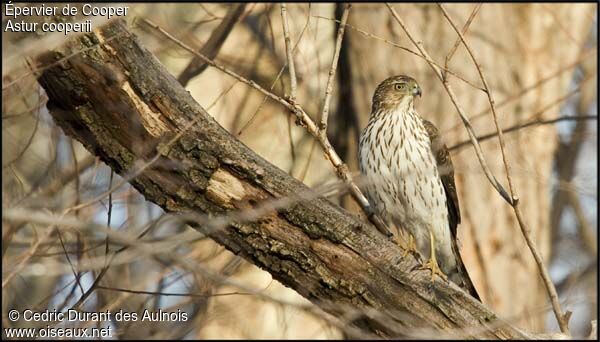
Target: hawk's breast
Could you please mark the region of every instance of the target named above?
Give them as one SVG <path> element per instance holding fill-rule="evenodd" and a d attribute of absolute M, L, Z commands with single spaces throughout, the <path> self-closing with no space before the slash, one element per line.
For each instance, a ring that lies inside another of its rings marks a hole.
<path fill-rule="evenodd" d="M 427 235 L 430 228 L 439 242 L 450 241 L 450 236 L 445 192 L 439 176 L 434 156 L 431 151 L 430 140 L 420 117 L 414 110 L 403 111 L 397 110 L 393 112 L 374 114 L 361 135 L 359 146 L 359 165 L 364 176 L 365 190 L 368 198 L 378 214 L 410 231 L 418 241 L 420 236 Z"/>

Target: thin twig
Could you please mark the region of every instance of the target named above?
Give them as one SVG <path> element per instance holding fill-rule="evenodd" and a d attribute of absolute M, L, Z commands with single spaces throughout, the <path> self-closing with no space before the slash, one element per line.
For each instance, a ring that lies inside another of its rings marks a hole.
<path fill-rule="evenodd" d="M 40 118 L 41 112 L 39 109 L 35 120 L 35 124 L 31 134 L 28 139 L 24 146 L 21 150 L 17 155 L 17 156 L 7 163 L 3 165 L 2 164 L 2 169 L 4 169 L 8 166 L 12 165 L 15 163 L 22 157 L 32 144 L 37 132 L 39 125 Z"/>
<path fill-rule="evenodd" d="M 7 114 L 5 115 L 3 110 L 2 120 L 6 120 L 22 116 L 23 115 L 28 114 L 34 111 L 37 111 L 45 106 L 46 106 L 47 100 L 47 96 L 43 95 L 45 96 L 40 97 L 40 100 L 34 105 L 18 113 L 12 114 Z"/>
<path fill-rule="evenodd" d="M 38 212 L 19 209 L 9 209 L 2 219 L 9 221 L 27 221 L 38 222 L 45 225 L 50 224 L 73 228 L 78 228 L 92 232 L 104 232 L 109 233 L 124 244 L 126 248 L 132 249 L 131 257 L 115 264 L 134 261 L 148 256 L 162 264 L 173 264 L 190 271 L 202 268 L 201 275 L 224 285 L 230 285 L 244 292 L 251 293 L 259 298 L 267 298 L 268 294 L 261 290 L 251 288 L 224 275 L 204 267 L 199 262 L 189 262 L 192 258 L 173 254 L 174 246 L 170 245 L 168 250 L 164 248 L 157 249 L 155 245 L 150 245 L 134 237 L 130 233 L 110 230 L 100 224 L 89 223 L 68 218 L 56 220 L 56 216 L 52 216 Z M 375 308 L 364 307 L 358 308 L 349 304 L 332 303 L 322 300 L 317 303 L 320 308 L 330 309 L 332 305 L 347 324 L 367 315 L 381 324 L 387 323 L 395 329 L 403 329 L 394 325 L 397 320 L 391 320 L 390 317 L 401 318 L 407 313 L 402 310 L 389 309 L 384 313 Z M 507 319 L 493 321 L 483 326 L 466 328 L 448 329 L 442 336 L 455 337 L 467 335 L 476 336 L 489 330 L 505 326 L 510 323 Z M 63 265 L 52 265 L 48 269 L 48 275 L 63 274 L 69 270 Z M 405 330 L 403 336 L 408 336 L 423 337 L 424 330 Z M 282 302 L 282 304 L 297 307 L 301 306 L 314 311 L 315 306 L 302 303 Z M 189 242 L 180 236 L 173 236 L 171 240 L 178 245 Z M 428 334 L 435 332 L 427 330 Z M 401 333 L 397 331 L 395 337 Z M 348 313 L 353 313 L 349 318 Z"/>
<path fill-rule="evenodd" d="M 568 71 L 576 67 L 587 58 L 595 55 L 591 53 L 595 50 L 591 49 L 583 53 L 572 62 L 562 67 L 532 84 L 521 89 L 520 89 L 495 105 L 497 109 L 505 106 L 523 97 L 533 90 L 538 88 L 543 84 L 559 76 L 564 72 Z M 472 116 L 470 120 L 473 122 L 485 116 L 491 109 L 488 107 L 479 113 Z M 455 124 L 447 130 L 452 130 L 459 127 L 460 123 Z"/>
<path fill-rule="evenodd" d="M 51 196 L 62 189 L 64 189 L 69 183 L 77 178 L 80 174 L 84 172 L 92 166 L 95 162 L 95 156 L 89 155 L 84 158 L 83 160 L 78 162 L 78 166 L 79 170 L 74 167 L 64 171 L 53 179 L 51 183 L 44 187 L 39 189 L 34 188 L 15 204 L 20 205 L 23 201 L 30 197 L 34 195 L 38 197 L 47 196 Z"/>
<path fill-rule="evenodd" d="M 236 138 L 240 136 L 252 123 L 267 100 L 268 96 L 264 96 L 263 99 L 257 108 L 247 121 L 242 127 L 236 134 Z M 281 88 L 284 89 L 283 80 L 281 76 L 287 66 L 287 60 L 278 73 L 269 90 L 272 92 L 277 82 L 281 80 Z M 309 24 L 310 20 L 310 16 L 309 16 L 293 48 L 292 53 L 294 53 L 298 47 L 301 40 Z M 267 13 L 268 22 L 271 36 L 272 49 L 275 50 L 274 39 L 274 35 L 272 27 L 270 18 Z"/>
<path fill-rule="evenodd" d="M 52 225 L 47 230 L 46 235 L 38 239 L 36 243 L 26 252 L 26 254 L 18 265 L 16 265 L 12 273 L 9 274 L 5 277 L 3 277 L 2 288 L 5 288 L 6 285 L 9 284 L 13 277 L 20 273 L 22 269 L 27 263 L 37 252 L 40 247 L 44 243 L 52 237 L 52 236 L 57 230 L 56 226 Z"/>
<path fill-rule="evenodd" d="M 76 279 L 76 283 L 73 289 L 77 288 L 78 286 L 82 294 L 85 292 L 82 285 L 81 284 L 81 273 L 77 271 L 75 266 L 74 266 L 65 246 L 60 230 L 57 230 L 57 233 L 61 248 L 66 260 L 70 268 L 74 278 Z"/>
<path fill-rule="evenodd" d="M 7 83 L 2 85 L 2 91 L 4 91 L 13 85 L 19 82 L 23 79 L 31 75 L 37 75 L 46 70 L 50 68 L 60 64 L 76 55 L 95 49 L 104 44 L 110 41 L 119 37 L 119 36 L 124 33 L 120 33 L 110 37 L 104 39 L 101 43 L 95 44 L 86 48 L 76 51 L 69 55 L 61 58 L 52 63 L 31 70 L 17 77 L 13 80 Z"/>
<path fill-rule="evenodd" d="M 225 41 L 231 32 L 235 24 L 244 12 L 247 3 L 239 3 L 230 7 L 225 17 L 216 29 L 212 32 L 210 37 L 208 40 L 200 50 L 203 54 L 209 56 L 212 60 L 216 57 Z M 193 58 L 179 76 L 178 81 L 185 87 L 191 79 L 201 74 L 206 69 L 207 65 L 196 58 Z"/>
<path fill-rule="evenodd" d="M 309 152 L 306 163 L 303 169 L 298 177 L 300 181 L 304 182 L 308 172 L 312 159 L 317 140 L 312 138 L 310 147 Z"/>
<path fill-rule="evenodd" d="M 580 199 L 578 193 L 574 191 L 567 191 L 567 199 L 570 205 L 573 210 L 577 220 L 578 224 L 578 230 L 580 238 L 588 253 L 592 256 L 597 256 L 597 240 L 594 233 L 594 228 L 590 225 L 582 207 Z"/>
<path fill-rule="evenodd" d="M 343 180 L 350 188 L 351 193 L 368 216 L 369 220 L 376 226 L 380 232 L 389 237 L 394 236 L 389 231 L 385 224 L 372 210 L 367 199 L 354 182 L 351 174 L 347 166 L 335 151 L 326 137 L 322 137 L 316 124 L 304 110 L 296 103 L 292 103 L 266 90 L 255 82 L 247 79 L 224 67 L 196 51 L 167 32 L 159 26 L 147 19 L 143 18 L 140 20 L 187 51 L 198 56 L 211 66 L 240 81 L 248 85 L 281 104 L 288 109 L 298 117 L 298 122 L 312 135 L 318 140 L 327 158 L 335 168 L 339 178 Z"/>
<path fill-rule="evenodd" d="M 106 232 L 105 244 L 105 252 L 103 262 L 103 266 L 98 268 L 100 271 L 92 284 L 89 288 L 70 309 L 78 309 L 94 291 L 100 287 L 99 283 L 106 274 L 111 266 L 116 264 L 114 262 L 118 255 L 122 253 L 128 249 L 130 245 L 126 245 L 115 251 L 109 255 L 109 243 L 120 242 L 118 241 L 111 241 L 110 238 L 113 234 L 119 234 L 112 230 L 110 224 L 111 216 L 109 211 L 107 219 L 108 226 L 102 228 Z M 165 214 L 156 219 L 145 224 L 144 225 L 141 233 L 136 236 L 135 240 L 143 241 L 141 239 L 156 226 L 157 223 Z M 109 184 L 109 189 L 112 182 L 113 171 L 111 172 L 111 178 Z M 101 259 L 101 257 L 97 257 L 94 259 Z M 98 264 L 102 261 L 98 260 Z M 92 270 L 95 268 L 91 268 L 88 270 Z M 94 262 L 88 264 L 94 264 Z"/>
<path fill-rule="evenodd" d="M 421 54 L 389 40 L 366 31 L 354 26 L 350 24 L 344 24 L 349 28 L 358 32 L 364 36 L 370 38 L 381 41 L 392 46 L 407 52 L 414 55 L 418 57 L 427 60 Z M 443 66 L 432 60 L 429 61 L 446 72 L 474 88 L 481 91 L 485 90 L 479 86 L 478 86 L 451 70 L 446 68 Z M 340 24 L 340 20 L 330 18 L 316 15 L 313 15 L 313 17 L 333 21 Z"/>
<path fill-rule="evenodd" d="M 107 222 L 107 226 L 110 230 L 111 226 L 112 213 L 113 203 L 112 196 L 113 192 L 110 192 L 108 196 Z M 108 256 L 109 250 L 110 241 L 108 237 L 108 235 L 105 241 L 105 257 Z M 111 170 L 108 187 L 110 189 L 112 186 L 113 181 L 114 177 L 114 170 L 111 169 Z M 105 267 L 108 267 L 108 263 L 106 258 L 105 261 Z"/>
<path fill-rule="evenodd" d="M 294 120 L 292 116 L 288 116 L 287 119 L 287 131 L 289 146 L 291 162 L 289 169 L 287 173 L 291 175 L 295 164 L 297 159 L 297 155 L 295 145 L 294 147 L 293 128 L 294 127 L 293 122 Z"/>
<path fill-rule="evenodd" d="M 584 115 L 582 116 L 561 116 L 550 119 L 544 119 L 544 120 L 537 118 L 530 121 L 524 123 L 516 124 L 510 127 L 503 130 L 504 133 L 508 133 L 520 130 L 521 129 L 533 126 L 545 125 L 565 121 L 593 120 L 598 120 L 598 115 Z M 497 136 L 499 132 L 495 131 L 490 133 L 477 137 L 477 141 L 481 142 L 485 141 Z M 448 149 L 451 151 L 460 149 L 470 143 L 470 140 L 466 140 L 451 146 Z"/>
<path fill-rule="evenodd" d="M 570 335 L 568 325 L 569 312 L 563 314 L 555 287 L 550 278 L 549 273 L 544 263 L 542 255 L 538 251 L 534 241 L 532 240 L 530 227 L 525 222 L 519 207 L 519 198 L 513 183 L 510 165 L 507 159 L 505 143 L 502 130 L 499 125 L 493 96 L 482 69 L 477 60 L 472 50 L 462 34 L 447 12 L 442 4 L 438 2 L 438 6 L 449 23 L 458 35 L 463 44 L 467 50 L 478 72 L 485 89 L 491 109 L 499 140 L 501 153 L 512 199 L 512 205 L 522 233 L 535 260 L 551 301 L 555 315 L 562 333 Z"/>
<path fill-rule="evenodd" d="M 221 92 L 206 109 L 207 112 L 213 108 L 222 98 L 230 92 L 237 83 L 237 82 L 238 81 L 234 82 L 226 89 Z"/>
<path fill-rule="evenodd" d="M 478 13 L 483 3 L 479 3 L 475 5 L 475 6 L 467 21 L 463 27 L 463 28 L 462 32 L 464 36 L 467 32 L 473 20 Z M 449 64 L 457 49 L 460 44 L 460 38 L 457 38 L 457 39 L 455 43 L 447 55 L 445 59 L 445 65 L 446 71 L 448 68 L 448 64 Z"/>
<path fill-rule="evenodd" d="M 287 14 L 287 7 L 286 3 L 281 3 L 281 11 L 283 30 L 286 49 L 286 53 L 288 64 L 288 68 L 290 75 L 291 88 L 290 93 L 290 99 L 293 104 L 296 101 L 297 89 L 297 82 L 295 70 L 295 66 L 293 56 L 289 30 L 289 26 Z"/>
<path fill-rule="evenodd" d="M 595 279 L 594 273 L 598 274 L 597 273 L 598 267 L 598 259 L 593 259 L 586 266 L 582 268 L 578 267 L 563 278 L 558 282 L 556 286 L 559 292 L 564 293 L 571 290 L 572 286 L 581 284 L 585 277 L 593 275 Z M 596 241 L 596 239 L 594 238 L 591 240 Z"/>
<path fill-rule="evenodd" d="M 571 189 L 563 190 L 563 183 L 569 186 L 576 172 L 576 165 L 580 155 L 588 129 L 587 122 L 581 121 L 577 121 L 568 139 L 560 139 L 554 157 L 558 181 L 558 186 L 552 199 L 550 225 L 551 223 L 553 243 L 557 242 L 560 236 L 560 219 L 569 202 L 570 192 L 574 192 L 578 189 Z M 584 87 L 584 82 L 590 79 L 594 79 L 597 74 L 596 62 L 588 63 L 582 60 L 578 66 L 577 71 L 581 71 L 583 79 L 577 81 L 577 89 L 582 91 L 577 104 L 576 112 L 580 115 L 585 114 L 596 97 L 592 95 L 596 93 L 594 85 L 590 87 Z M 596 52 L 596 48 L 584 46 L 578 55 L 583 55 L 592 51 Z M 580 235 L 585 245 L 587 240 L 583 235 Z M 557 253 L 553 253 L 549 258 L 554 258 Z M 560 293 L 560 286 L 557 285 L 557 289 Z M 597 255 L 596 251 L 591 255 Z M 574 210 L 576 211 L 575 207 L 571 205 Z M 595 40 L 595 36 L 590 38 Z M 577 194 L 581 193 L 577 190 Z"/>
<path fill-rule="evenodd" d="M 152 291 L 134 290 L 122 288 L 108 287 L 99 285 L 95 287 L 102 290 L 123 292 L 135 294 L 151 295 L 158 296 L 170 296 L 187 297 L 198 298 L 215 297 L 219 297 L 237 295 L 254 295 L 253 293 L 235 292 L 226 293 L 206 294 L 182 293 L 156 292 Z"/>
<path fill-rule="evenodd" d="M 332 91 L 333 87 L 333 83 L 335 79 L 335 75 L 340 54 L 345 27 L 348 18 L 349 12 L 351 5 L 347 3 L 343 12 L 337 34 L 334 53 L 327 83 L 326 87 L 325 98 L 321 118 L 320 127 L 322 135 L 326 136 L 327 132 L 328 119 L 329 109 L 329 105 Z"/>
<path fill-rule="evenodd" d="M 574 43 L 575 47 L 578 47 L 583 45 L 583 43 L 579 41 L 573 35 L 569 30 L 570 24 L 566 24 L 568 25 L 563 24 L 559 18 L 559 14 L 555 13 L 558 11 L 552 9 L 548 6 L 544 4 L 540 4 L 543 9 L 549 13 L 552 17 L 554 21 L 555 25 L 552 25 L 559 29 L 559 31 L 563 32 L 570 42 Z M 556 9 L 555 5 L 553 8 Z"/>
<path fill-rule="evenodd" d="M 460 117 L 466 129 L 482 169 L 493 187 L 495 188 L 505 201 L 512 205 L 512 199 L 501 184 L 497 180 L 490 170 L 488 166 L 473 128 L 469 120 L 459 102 L 453 90 L 450 86 L 448 80 L 443 77 L 440 67 L 435 64 L 420 42 L 417 41 L 403 21 L 389 3 L 385 3 L 395 19 L 399 24 L 413 44 L 414 44 L 438 77 L 444 86 Z"/>

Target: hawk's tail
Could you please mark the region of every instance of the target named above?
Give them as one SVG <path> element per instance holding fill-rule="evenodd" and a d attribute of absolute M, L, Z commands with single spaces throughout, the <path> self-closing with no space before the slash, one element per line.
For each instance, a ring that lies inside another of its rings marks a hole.
<path fill-rule="evenodd" d="M 468 293 L 475 298 L 481 302 L 481 299 L 477 292 L 467 271 L 463 263 L 456 241 L 453 238 L 452 242 L 452 246 L 453 252 L 455 256 L 457 272 L 456 276 L 451 276 L 450 279 Z"/>

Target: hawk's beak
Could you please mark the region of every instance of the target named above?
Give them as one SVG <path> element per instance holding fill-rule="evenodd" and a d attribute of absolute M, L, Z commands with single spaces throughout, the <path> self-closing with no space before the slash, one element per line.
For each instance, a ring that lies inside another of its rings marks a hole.
<path fill-rule="evenodd" d="M 413 89 L 413 96 L 417 96 L 421 97 L 422 94 L 421 89 L 419 86 L 415 86 Z"/>

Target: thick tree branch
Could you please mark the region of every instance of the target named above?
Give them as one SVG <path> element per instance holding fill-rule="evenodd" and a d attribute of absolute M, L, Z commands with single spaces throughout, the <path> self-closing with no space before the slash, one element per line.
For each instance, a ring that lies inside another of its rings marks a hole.
<path fill-rule="evenodd" d="M 212 118 L 140 43 L 121 21 L 114 21 L 93 34 L 82 36 L 59 49 L 39 56 L 37 62 L 44 72 L 37 78 L 49 96 L 48 107 L 57 124 L 121 175 L 130 174 L 139 163 L 152 159 L 158 153 L 159 157 L 129 181 L 148 200 L 156 203 L 169 212 L 220 215 L 251 209 L 264 201 L 310 193 L 310 189 L 258 156 L 217 124 Z M 328 313 L 347 319 L 349 324 L 367 333 L 385 337 L 410 336 L 420 329 L 433 329 L 486 338 L 526 338 L 530 336 L 500 320 L 484 306 L 453 284 L 436 279 L 432 283 L 427 271 L 411 271 L 417 264 L 412 256 L 403 257 L 400 249 L 375 229 L 323 198 L 314 198 L 309 201 L 297 201 L 287 207 L 274 209 L 254 221 L 236 221 L 221 229 L 209 229 L 190 220 L 190 224 L 230 250 L 269 272 L 275 279 L 292 288 Z M 57 64 L 63 56 L 72 56 Z M 121 39 L 108 39 L 119 34 Z"/>
<path fill-rule="evenodd" d="M 311 135 L 317 139 L 321 146 L 326 157 L 331 163 L 339 177 L 347 184 L 353 197 L 359 204 L 370 220 L 379 230 L 383 234 L 392 239 L 393 235 L 388 229 L 387 226 L 383 221 L 371 208 L 365 196 L 353 180 L 353 178 L 347 166 L 332 147 L 328 139 L 320 133 L 317 125 L 298 103 L 291 99 L 286 100 L 267 90 L 256 84 L 256 82 L 247 79 L 216 63 L 200 53 L 196 53 L 190 48 L 179 40 L 149 20 L 143 19 L 144 23 L 155 29 L 160 33 L 187 51 L 194 53 L 208 64 L 228 75 L 246 84 L 262 93 L 282 105 L 297 117 L 297 123 L 305 128 Z"/>

